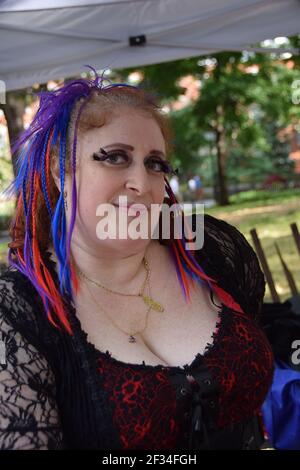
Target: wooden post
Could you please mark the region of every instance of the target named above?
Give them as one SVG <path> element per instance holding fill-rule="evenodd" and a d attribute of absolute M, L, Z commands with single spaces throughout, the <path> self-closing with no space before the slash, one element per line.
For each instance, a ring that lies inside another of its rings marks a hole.
<path fill-rule="evenodd" d="M 272 275 L 267 262 L 264 252 L 257 234 L 256 229 L 251 229 L 250 232 L 255 248 L 256 252 L 261 264 L 263 272 L 264 272 L 268 286 L 269 286 L 270 291 L 273 302 L 280 302 L 280 298 L 276 290 L 275 284 L 273 280 Z"/>
<path fill-rule="evenodd" d="M 290 224 L 290 225 L 294 239 L 299 255 L 300 255 L 300 235 L 297 226 L 297 224 L 295 223 Z"/>
<path fill-rule="evenodd" d="M 276 242 L 275 241 L 275 246 L 277 253 L 279 257 L 287 280 L 291 291 L 292 296 L 297 296 L 298 294 L 297 286 L 296 285 L 295 281 L 291 272 L 288 268 L 282 256 L 279 248 Z"/>

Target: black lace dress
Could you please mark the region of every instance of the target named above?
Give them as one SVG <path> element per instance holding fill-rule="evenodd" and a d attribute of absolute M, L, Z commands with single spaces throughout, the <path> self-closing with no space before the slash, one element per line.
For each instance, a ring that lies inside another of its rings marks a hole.
<path fill-rule="evenodd" d="M 260 410 L 272 381 L 274 367 L 272 350 L 259 324 L 259 317 L 265 290 L 265 280 L 255 253 L 243 235 L 232 225 L 206 214 L 204 221 L 205 238 L 203 248 L 196 252 L 197 259 L 206 274 L 218 280 L 218 285 L 228 293 L 242 309 L 235 309 L 229 301 L 220 306 L 217 328 L 203 354 L 197 354 L 192 363 L 181 367 L 172 367 L 125 363 L 112 357 L 109 351 L 101 351 L 88 341 L 87 334 L 82 328 L 73 304 L 67 301 L 74 335 L 58 331 L 47 320 L 40 297 L 28 279 L 21 272 L 9 267 L 0 276 L 0 324 L 3 356 L 0 365 L 0 449 L 141 449 L 145 450 L 258 449 L 263 441 Z M 48 253 L 47 265 L 57 280 L 55 264 Z M 194 376 L 193 384 L 187 378 L 187 374 Z"/>

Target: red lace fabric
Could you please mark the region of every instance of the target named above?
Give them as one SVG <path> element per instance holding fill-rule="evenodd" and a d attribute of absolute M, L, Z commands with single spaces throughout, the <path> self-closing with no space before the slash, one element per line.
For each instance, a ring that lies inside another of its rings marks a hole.
<path fill-rule="evenodd" d="M 181 431 L 180 415 L 177 408 L 175 393 L 166 373 L 158 368 L 146 366 L 121 364 L 102 356 L 99 360 L 99 372 L 103 374 L 105 387 L 110 391 L 110 400 L 114 402 L 115 410 L 113 418 L 115 425 L 120 429 L 120 441 L 125 449 L 167 449 L 176 448 L 176 443 Z"/>

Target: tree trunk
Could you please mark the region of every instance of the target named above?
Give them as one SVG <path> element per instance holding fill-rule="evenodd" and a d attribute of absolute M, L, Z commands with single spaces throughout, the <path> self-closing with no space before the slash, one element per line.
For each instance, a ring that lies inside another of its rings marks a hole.
<path fill-rule="evenodd" d="M 6 104 L 2 104 L 1 107 L 4 113 L 7 124 L 10 146 L 13 144 L 23 130 L 23 117 L 25 110 L 25 101 L 23 95 L 18 96 L 17 92 L 6 92 Z M 12 156 L 12 161 L 14 176 L 16 177 L 17 170 L 16 167 L 16 156 Z"/>
<path fill-rule="evenodd" d="M 218 171 L 217 177 L 218 181 L 218 191 L 217 200 L 218 204 L 222 206 L 229 205 L 229 200 L 227 183 L 226 170 L 226 164 L 227 156 L 226 152 L 225 133 L 223 123 L 223 109 L 221 105 L 217 105 L 217 124 L 215 132 L 216 134 L 217 163 Z"/>

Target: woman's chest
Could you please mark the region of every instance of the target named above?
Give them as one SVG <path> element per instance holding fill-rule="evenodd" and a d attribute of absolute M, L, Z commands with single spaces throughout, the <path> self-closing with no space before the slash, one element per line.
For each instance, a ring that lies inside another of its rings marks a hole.
<path fill-rule="evenodd" d="M 209 291 L 199 286 L 191 294 L 191 303 L 188 305 L 172 284 L 169 284 L 168 295 L 164 295 L 162 304 L 164 308 L 163 313 L 152 309 L 147 313 L 147 309 L 141 310 L 139 315 L 129 315 L 134 308 L 128 303 L 125 314 L 121 315 L 120 306 L 112 307 L 105 316 L 102 312 L 90 316 L 87 310 L 78 309 L 77 313 L 83 328 L 88 333 L 88 340 L 95 345 L 97 349 L 104 352 L 108 350 L 113 358 L 123 362 L 136 364 L 144 361 L 146 365 L 180 366 L 191 363 L 198 353 L 203 353 L 207 344 L 211 343 L 213 334 L 216 330 L 216 325 L 218 321 L 218 308 L 211 302 Z M 131 335 L 136 341 L 132 341 Z"/>

